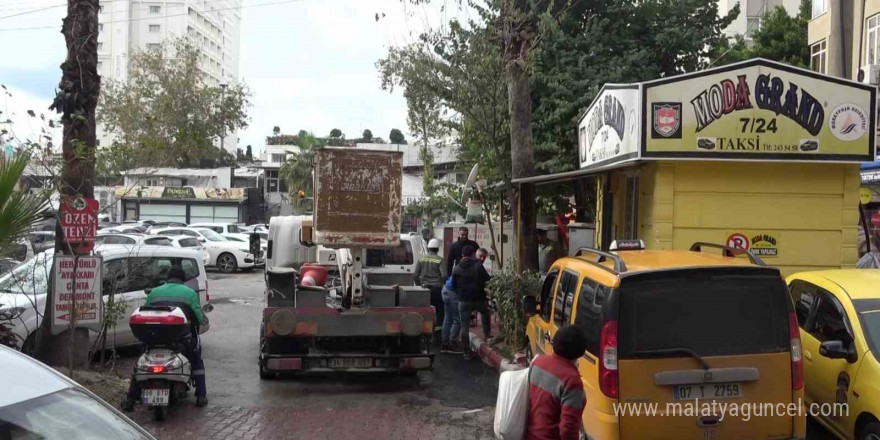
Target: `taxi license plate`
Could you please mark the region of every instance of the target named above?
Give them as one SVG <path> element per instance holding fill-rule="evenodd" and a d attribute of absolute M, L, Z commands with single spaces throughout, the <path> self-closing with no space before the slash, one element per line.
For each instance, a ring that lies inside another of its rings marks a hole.
<path fill-rule="evenodd" d="M 742 386 L 738 383 L 721 383 L 717 384 L 687 385 L 674 386 L 674 400 L 713 399 L 736 398 L 742 397 Z"/>
<path fill-rule="evenodd" d="M 333 368 L 368 368 L 372 367 L 372 358 L 335 358 L 330 360 L 330 366 Z"/>
<path fill-rule="evenodd" d="M 167 406 L 169 403 L 170 389 L 143 389 L 142 392 L 142 400 L 144 405 L 151 406 Z"/>

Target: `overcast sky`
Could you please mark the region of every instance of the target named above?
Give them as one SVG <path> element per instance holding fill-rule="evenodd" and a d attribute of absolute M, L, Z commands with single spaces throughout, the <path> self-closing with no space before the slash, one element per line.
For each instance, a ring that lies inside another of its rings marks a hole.
<path fill-rule="evenodd" d="M 255 6 L 280 0 L 243 0 L 241 43 L 240 79 L 247 83 L 253 92 L 250 126 L 240 134 L 239 146 L 253 145 L 255 153 L 263 148 L 265 138 L 277 124 L 284 132 L 293 134 L 302 129 L 313 131 L 317 135 L 327 135 L 332 128 L 340 128 L 349 138 L 359 137 L 366 128 L 387 140 L 391 128 L 399 128 L 410 138 L 406 122 L 406 105 L 399 91 L 392 95 L 380 89 L 375 62 L 386 54 L 388 47 L 412 41 L 425 27 L 438 25 L 452 14 L 467 14 L 456 11 L 458 0 L 434 0 L 432 5 L 424 7 L 407 6 L 399 0 L 294 0 L 286 4 Z M 13 97 L 0 96 L 1 122 L 12 112 L 17 136 L 21 139 L 38 137 L 40 124 L 27 118 L 26 110 L 49 114 L 49 106 L 60 76 L 59 66 L 65 56 L 64 40 L 59 31 L 66 7 L 50 7 L 61 4 L 65 0 L 0 0 L 0 84 L 4 84 Z M 2 17 L 47 7 L 51 8 L 7 19 Z M 58 26 L 50 29 L 14 30 L 8 29 L 39 26 Z M 376 13 L 386 15 L 377 22 Z"/>

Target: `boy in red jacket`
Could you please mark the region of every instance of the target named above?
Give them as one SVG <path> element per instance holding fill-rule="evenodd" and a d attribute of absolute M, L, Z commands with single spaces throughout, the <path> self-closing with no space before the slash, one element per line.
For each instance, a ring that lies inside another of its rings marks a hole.
<path fill-rule="evenodd" d="M 553 354 L 539 356 L 532 362 L 529 377 L 529 411 L 527 433 L 527 440 L 578 440 L 585 403 L 585 394 L 576 362 L 586 351 L 586 340 L 582 331 L 576 327 L 568 325 L 558 330 L 553 339 Z"/>

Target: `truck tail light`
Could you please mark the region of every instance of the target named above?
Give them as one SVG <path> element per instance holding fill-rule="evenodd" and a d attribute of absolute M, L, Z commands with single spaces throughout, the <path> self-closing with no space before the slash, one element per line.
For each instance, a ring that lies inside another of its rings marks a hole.
<path fill-rule="evenodd" d="M 601 332 L 600 342 L 599 375 L 599 383 L 602 393 L 606 396 L 612 398 L 618 398 L 619 394 L 618 351 L 618 321 L 612 320 L 604 323 Z"/>

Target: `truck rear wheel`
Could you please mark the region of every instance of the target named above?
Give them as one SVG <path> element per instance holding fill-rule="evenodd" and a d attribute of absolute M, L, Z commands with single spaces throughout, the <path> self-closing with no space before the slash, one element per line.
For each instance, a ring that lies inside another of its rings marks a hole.
<path fill-rule="evenodd" d="M 263 365 L 262 360 L 260 360 L 259 363 L 259 371 L 260 379 L 263 380 L 273 380 L 277 378 L 277 373 L 269 371 L 270 370 L 265 369 Z"/>

